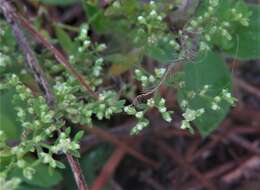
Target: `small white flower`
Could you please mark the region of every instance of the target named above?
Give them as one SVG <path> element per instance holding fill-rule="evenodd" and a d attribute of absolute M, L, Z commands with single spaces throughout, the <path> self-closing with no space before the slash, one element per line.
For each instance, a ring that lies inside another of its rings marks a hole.
<path fill-rule="evenodd" d="M 92 43 L 88 40 L 85 40 L 83 43 L 86 48 L 90 46 L 89 45 Z"/>
<path fill-rule="evenodd" d="M 98 51 L 100 52 L 105 50 L 107 48 L 106 44 L 103 43 L 103 44 L 98 45 L 97 50 Z"/>
<path fill-rule="evenodd" d="M 162 114 L 164 120 L 168 122 L 171 122 L 172 120 L 172 118 L 169 112 L 166 112 Z"/>
<path fill-rule="evenodd" d="M 159 106 L 164 106 L 166 101 L 165 100 L 164 98 L 161 98 L 159 102 Z"/>
<path fill-rule="evenodd" d="M 154 83 L 156 79 L 155 78 L 152 74 L 150 77 L 149 75 L 149 82 L 153 83 L 153 81 Z"/>
<path fill-rule="evenodd" d="M 136 111 L 135 117 L 140 119 L 141 118 L 144 116 L 144 113 L 141 111 L 137 112 Z"/>
<path fill-rule="evenodd" d="M 136 127 L 140 132 L 143 128 L 143 125 L 140 123 L 139 122 L 136 126 Z"/>
<path fill-rule="evenodd" d="M 138 16 L 138 18 L 137 18 L 140 23 L 145 23 L 145 18 L 142 16 Z"/>
<path fill-rule="evenodd" d="M 218 103 L 219 101 L 220 103 L 221 99 L 219 96 L 215 96 L 217 97 L 214 97 L 214 101 Z"/>
<path fill-rule="evenodd" d="M 153 16 L 157 16 L 157 12 L 154 10 L 153 9 L 150 13 L 150 16 L 155 17 Z"/>
<path fill-rule="evenodd" d="M 187 129 L 191 128 L 191 126 L 189 122 L 185 120 L 183 120 L 180 127 L 182 129 Z"/>
<path fill-rule="evenodd" d="M 166 107 L 160 107 L 159 110 L 159 112 L 163 113 L 167 111 Z"/>
<path fill-rule="evenodd" d="M 16 164 L 18 164 L 16 165 L 20 168 L 24 168 L 26 164 L 26 162 L 24 160 L 20 159 L 19 159 Z"/>
<path fill-rule="evenodd" d="M 211 108 L 211 109 L 215 111 L 220 109 L 219 105 L 215 103 L 212 103 Z"/>
<path fill-rule="evenodd" d="M 156 67 L 155 72 L 156 77 L 161 78 L 163 76 L 166 71 L 166 69 L 164 68 L 157 68 Z"/>
<path fill-rule="evenodd" d="M 23 172 L 24 177 L 25 177 L 30 180 L 31 180 L 36 171 L 34 171 L 36 170 L 30 167 L 28 167 L 24 169 Z"/>
<path fill-rule="evenodd" d="M 124 106 L 124 110 L 127 114 L 131 115 L 134 115 L 136 113 L 136 109 L 134 107 L 130 106 L 126 106 L 125 108 Z"/>
<path fill-rule="evenodd" d="M 162 21 L 163 17 L 159 15 L 157 16 L 157 20 Z"/>
<path fill-rule="evenodd" d="M 154 107 L 155 102 L 153 98 L 151 98 L 147 100 L 147 105 L 150 107 Z"/>
<path fill-rule="evenodd" d="M 189 109 L 186 109 L 185 113 L 182 114 L 186 121 L 190 122 L 191 121 L 195 120 L 197 116 L 197 112 L 194 110 L 187 108 Z"/>
<path fill-rule="evenodd" d="M 141 76 L 140 80 L 143 82 L 146 82 L 148 80 L 147 76 L 143 76 L 145 75 Z"/>
<path fill-rule="evenodd" d="M 183 108 L 187 107 L 188 103 L 188 101 L 186 100 L 182 100 L 180 106 L 181 104 L 182 109 Z"/>

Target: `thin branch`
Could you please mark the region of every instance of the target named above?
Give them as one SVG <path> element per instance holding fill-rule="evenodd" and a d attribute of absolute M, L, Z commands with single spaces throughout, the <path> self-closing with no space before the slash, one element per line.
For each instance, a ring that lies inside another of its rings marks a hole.
<path fill-rule="evenodd" d="M 37 59 L 29 45 L 28 42 L 16 21 L 16 15 L 14 10 L 7 0 L 0 0 L 1 7 L 0 7 L 7 21 L 10 25 L 11 27 L 18 44 L 25 58 L 26 62 L 25 62 L 28 67 L 28 68 L 33 75 L 37 83 L 43 92 L 46 100 L 49 106 L 52 107 L 55 101 L 55 99 L 51 91 L 50 90 L 48 83 L 40 66 Z M 70 154 L 66 154 L 66 157 L 69 163 L 71 168 L 74 175 L 75 180 L 79 190 L 87 190 L 88 188 L 83 175 L 79 164 L 77 160 L 73 158 Z"/>
<path fill-rule="evenodd" d="M 72 155 L 67 153 L 66 156 L 67 159 L 72 170 L 74 177 L 75 180 L 78 188 L 80 190 L 88 190 L 88 187 L 83 174 L 78 160 L 74 158 L 73 157 Z"/>

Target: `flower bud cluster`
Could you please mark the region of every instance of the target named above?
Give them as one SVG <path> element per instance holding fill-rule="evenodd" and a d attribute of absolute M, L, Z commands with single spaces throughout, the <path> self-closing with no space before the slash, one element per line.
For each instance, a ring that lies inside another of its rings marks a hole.
<path fill-rule="evenodd" d="M 205 110 L 206 109 L 202 108 L 195 110 L 189 108 L 188 107 L 182 115 L 184 119 L 181 124 L 181 129 L 187 129 L 191 131 L 192 133 L 192 128 L 190 122 L 194 121 L 195 120 L 202 115 L 205 111 Z"/>
<path fill-rule="evenodd" d="M 137 30 L 137 34 L 135 40 L 137 42 L 143 43 L 144 42 L 150 45 L 156 44 L 156 43 L 163 38 L 160 37 L 164 36 L 167 36 L 165 31 L 167 30 L 167 26 L 166 25 L 163 21 L 166 15 L 163 11 L 160 11 L 162 8 L 159 3 L 153 1 L 149 1 L 151 2 L 149 3 L 144 6 L 144 11 L 140 12 L 141 14 L 136 17 L 136 21 L 138 29 Z M 143 40 L 146 39 L 145 41 Z"/>
<path fill-rule="evenodd" d="M 12 156 L 12 161 L 8 167 L 17 167 L 22 169 L 24 177 L 30 180 L 33 179 L 33 175 L 35 174 L 35 166 L 41 163 L 48 164 L 53 168 L 59 167 L 64 169 L 64 165 L 53 158 L 53 154 L 58 154 L 70 152 L 74 155 L 78 155 L 79 148 L 79 144 L 78 142 L 82 136 L 77 134 L 73 140 L 70 139 L 70 128 L 66 129 L 66 131 L 61 133 L 53 144 L 48 142 L 48 139 L 60 130 L 63 124 L 59 119 L 64 115 L 58 110 L 50 110 L 45 100 L 42 96 L 33 96 L 32 91 L 23 84 L 17 76 L 14 74 L 8 77 L 7 86 L 11 89 L 15 89 L 16 93 L 14 96 L 14 103 L 23 102 L 28 106 L 16 106 L 17 116 L 18 121 L 21 123 L 22 129 L 21 143 L 9 149 L 5 142 L 5 134 L 1 129 L 0 134 L 0 148 L 7 148 L 6 154 L 2 156 Z M 56 89 L 57 97 L 62 96 L 68 92 L 72 92 L 70 88 L 66 86 L 63 87 L 59 86 Z M 32 163 L 27 160 L 26 155 L 31 152 L 36 152 L 39 159 Z M 70 93 L 69 100 L 64 101 L 61 103 L 69 105 L 71 100 L 76 101 Z M 0 173 L 6 174 L 7 169 Z M 47 149 L 47 151 L 43 151 L 43 148 Z M 16 164 L 13 164 L 14 160 Z"/>
<path fill-rule="evenodd" d="M 153 74 L 149 74 L 143 70 L 137 69 L 134 71 L 135 77 L 138 81 L 140 81 L 143 87 L 146 88 L 152 85 L 154 86 L 154 84 L 158 83 L 163 76 L 165 74 L 166 70 L 165 68 L 155 68 L 154 72 L 154 76 Z"/>
<path fill-rule="evenodd" d="M 78 40 L 81 44 L 82 45 L 78 47 L 78 52 L 81 53 L 86 53 L 86 50 L 91 51 L 93 51 L 97 53 L 104 51 L 107 48 L 105 44 L 104 43 L 100 44 L 94 43 L 94 44 L 92 43 L 90 38 L 88 34 L 89 30 L 89 26 L 87 24 L 83 24 L 81 27 L 79 35 L 76 40 Z"/>
<path fill-rule="evenodd" d="M 144 110 L 140 111 L 137 111 L 135 107 L 131 105 L 129 106 L 125 106 L 124 108 L 124 112 L 125 112 L 129 115 L 134 115 L 137 120 L 137 124 L 132 128 L 131 133 L 133 135 L 137 134 L 145 128 L 148 127 L 149 123 L 149 119 L 148 121 L 144 116 L 145 111 Z"/>
<path fill-rule="evenodd" d="M 183 99 L 180 103 L 181 108 L 185 111 L 182 115 L 184 119 L 181 124 L 181 128 L 184 129 L 188 129 L 192 132 L 194 131 L 193 130 L 191 126 L 191 122 L 195 121 L 196 119 L 200 117 L 207 111 L 217 111 L 222 109 L 223 103 L 227 103 L 233 106 L 236 100 L 227 89 L 223 89 L 220 94 L 216 96 L 212 96 L 210 92 L 212 90 L 210 85 L 204 85 L 202 89 L 196 93 L 192 91 L 191 91 L 185 95 L 187 99 Z M 201 98 L 205 101 L 209 103 L 209 105 L 205 107 L 203 107 L 196 109 L 192 109 L 191 106 L 191 102 L 196 98 Z"/>
<path fill-rule="evenodd" d="M 21 179 L 20 179 L 16 177 L 14 177 L 8 180 L 7 181 L 6 176 L 2 176 L 0 172 L 0 181 L 1 189 L 6 190 L 14 190 L 18 187 L 21 182 Z"/>
<path fill-rule="evenodd" d="M 170 115 L 174 112 L 170 111 L 167 111 L 167 109 L 165 103 L 165 99 L 161 97 L 156 97 L 158 98 L 152 98 L 148 99 L 145 105 L 145 109 L 142 109 L 137 111 L 135 107 L 133 105 L 125 106 L 124 108 L 124 112 L 135 117 L 137 120 L 137 124 L 132 129 L 131 134 L 137 134 L 149 125 L 149 120 L 147 120 L 144 116 L 147 111 L 152 108 L 156 108 L 161 114 L 164 120 L 168 122 L 171 122 L 172 120 L 172 116 Z"/>
<path fill-rule="evenodd" d="M 223 2 L 220 3 L 220 0 L 208 0 L 208 6 L 206 10 L 201 14 L 195 18 L 191 20 L 186 30 L 187 32 L 200 34 L 201 38 L 199 45 L 201 51 L 208 51 L 211 47 L 212 43 L 221 46 L 222 48 L 226 48 L 228 43 L 232 40 L 233 32 L 231 29 L 235 25 L 240 24 L 245 27 L 249 25 L 249 17 L 251 13 L 247 10 L 245 10 L 244 5 L 239 1 L 233 5 L 229 5 L 235 7 L 231 9 L 226 8 L 225 12 L 223 8 L 220 13 L 219 9 L 221 6 L 225 6 L 225 3 Z"/>

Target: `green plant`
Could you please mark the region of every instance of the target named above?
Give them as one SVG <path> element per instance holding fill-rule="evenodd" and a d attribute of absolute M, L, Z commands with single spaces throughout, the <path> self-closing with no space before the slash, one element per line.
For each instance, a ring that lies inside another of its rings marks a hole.
<path fill-rule="evenodd" d="M 144 128 L 149 127 L 149 120 L 145 117 L 145 113 L 152 109 L 158 110 L 164 120 L 170 123 L 174 117 L 174 110 L 167 109 L 167 103 L 158 90 L 164 85 L 168 88 L 177 91 L 177 98 L 180 106 L 183 111 L 183 119 L 180 128 L 193 131 L 192 122 L 196 125 L 202 135 L 207 136 L 218 126 L 236 100 L 231 94 L 231 75 L 220 53 L 238 59 L 254 59 L 260 57 L 259 52 L 253 45 L 260 41 L 260 35 L 257 31 L 260 26 L 259 20 L 256 15 L 259 11 L 259 6 L 248 5 L 243 0 L 208 0 L 201 2 L 199 6 L 180 27 L 168 21 L 167 17 L 171 17 L 174 7 L 178 7 L 181 1 L 151 1 L 147 3 L 135 0 L 116 0 L 108 4 L 106 8 L 101 8 L 96 1 L 82 1 L 87 19 L 80 27 L 68 26 L 61 23 L 54 23 L 55 35 L 49 35 L 45 30 L 43 33 L 47 39 L 61 46 L 68 56 L 70 67 L 64 67 L 57 62 L 47 51 L 42 51 L 37 57 L 47 77 L 50 90 L 55 98 L 52 103 L 49 98 L 48 89 L 44 91 L 44 84 L 32 78 L 24 66 L 23 53 L 17 50 L 19 42 L 12 33 L 13 28 L 4 18 L 0 20 L 0 31 L 1 115 L 0 148 L 1 167 L 0 182 L 3 189 L 14 189 L 23 181 L 29 184 L 44 187 L 50 187 L 58 183 L 61 177 L 58 168 L 65 168 L 64 164 L 56 159 L 56 155 L 69 154 L 79 158 L 79 142 L 83 135 L 83 131 L 78 131 L 72 136 L 72 126 L 83 125 L 91 127 L 98 120 L 109 120 L 113 116 L 125 113 L 136 118 L 137 124 L 132 129 L 131 134 L 139 134 Z M 106 90 L 107 80 L 126 75 L 132 75 L 124 79 L 119 94 L 115 88 Z M 40 166 L 45 170 L 47 165 L 52 172 L 47 176 L 47 181 L 52 178 L 50 183 L 37 182 L 37 175 Z M 73 0 L 65 1 L 55 0 L 51 1 L 39 0 L 42 4 L 62 6 L 77 2 Z M 150 70 L 142 61 L 146 58 L 156 61 L 156 66 Z M 99 36 L 101 40 L 93 40 L 92 34 L 93 30 Z M 173 73 L 173 68 L 178 65 L 183 66 L 180 71 Z M 19 141 L 11 146 L 7 143 L 13 139 Z M 41 24 L 41 18 L 35 20 L 35 27 Z M 68 33 L 72 31 L 77 33 L 74 39 Z M 32 49 L 36 48 L 36 44 L 32 43 Z M 35 75 L 33 68 L 28 70 Z M 22 20 L 16 20 L 21 26 Z M 58 61 L 65 61 L 58 57 Z M 136 92 L 137 87 L 141 93 Z M 171 26 L 175 27 L 172 32 Z M 253 41 L 257 41 L 249 45 Z"/>

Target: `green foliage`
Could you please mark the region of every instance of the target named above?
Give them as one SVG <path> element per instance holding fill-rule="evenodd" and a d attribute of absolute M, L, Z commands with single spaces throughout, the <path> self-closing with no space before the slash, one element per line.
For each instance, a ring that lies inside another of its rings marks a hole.
<path fill-rule="evenodd" d="M 63 6 L 67 6 L 71 4 L 73 4 L 77 2 L 80 2 L 80 0 L 38 0 L 39 2 L 45 4 L 50 5 Z"/>
<path fill-rule="evenodd" d="M 260 51 L 259 47 L 260 41 L 260 32 L 259 34 L 260 28 L 260 17 L 259 19 L 260 11 L 260 6 L 258 5 L 250 5 L 249 8 L 252 13 L 252 14 L 249 21 L 250 25 L 246 27 L 237 26 L 236 31 L 237 31 L 236 36 L 233 40 L 233 47 L 230 49 L 226 50 L 226 52 L 235 57 L 239 59 L 245 60 L 254 59 L 259 59 L 260 57 Z"/>
<path fill-rule="evenodd" d="M 11 176 L 17 177 L 21 179 L 24 184 L 30 185 L 35 187 L 46 188 L 51 187 L 58 184 L 61 181 L 62 177 L 59 171 L 55 169 L 51 168 L 44 164 L 40 164 L 35 167 L 34 166 L 35 172 L 32 178 L 32 179 L 25 178 L 23 175 L 23 171 L 20 169 L 14 169 L 16 170 L 12 171 Z M 33 162 L 33 160 L 31 159 L 26 160 L 29 162 Z"/>
<path fill-rule="evenodd" d="M 222 94 L 223 88 L 230 92 L 231 88 L 231 80 L 229 71 L 224 61 L 217 54 L 210 52 L 205 53 L 207 54 L 202 54 L 197 57 L 194 63 L 190 63 L 185 65 L 184 71 L 183 80 L 185 84 L 178 92 L 178 100 L 181 105 L 186 101 L 188 105 L 183 105 L 182 107 L 184 111 L 188 108 L 193 110 L 204 109 L 204 113 L 199 117 L 194 120 L 194 122 L 203 136 L 207 135 L 215 129 L 217 128 L 220 123 L 224 118 L 229 110 L 230 104 L 222 98 Z M 217 101 L 213 100 L 217 98 Z M 218 101 L 219 97 L 221 99 Z"/>
<path fill-rule="evenodd" d="M 157 110 L 165 122 L 171 123 L 174 118 L 174 110 L 169 109 L 165 98 L 160 95 L 160 86 L 167 84 L 167 88 L 176 90 L 178 94 L 178 101 L 182 111 L 183 119 L 180 128 L 193 132 L 193 124 L 197 127 L 202 135 L 206 136 L 216 129 L 228 112 L 235 101 L 231 94 L 231 76 L 224 59 L 215 52 L 226 53 L 233 57 L 241 59 L 254 59 L 259 58 L 259 6 L 253 5 L 247 5 L 243 0 L 206 0 L 201 3 L 192 18 L 178 26 L 168 20 L 168 16 L 179 5 L 168 1 L 115 0 L 103 8 L 97 0 L 81 1 L 86 17 L 79 26 L 71 26 L 64 23 L 54 23 L 50 26 L 55 36 L 41 28 L 41 14 L 38 14 L 36 22 L 38 28 L 64 51 L 67 55 L 71 66 L 80 73 L 90 86 L 92 90 L 97 92 L 98 98 L 93 98 L 81 85 L 79 81 L 53 59 L 45 50 L 37 51 L 37 55 L 43 67 L 55 98 L 55 105 L 50 108 L 31 76 L 23 67 L 24 61 L 10 28 L 4 20 L 0 19 L 0 81 L 1 105 L 0 156 L 1 162 L 0 181 L 6 189 L 49 189 L 60 182 L 62 177 L 60 171 L 66 166 L 56 157 L 69 153 L 76 157 L 80 157 L 79 148 L 79 140 L 84 137 L 83 131 L 78 131 L 77 126 L 81 125 L 90 126 L 98 121 L 105 122 L 111 120 L 114 116 L 125 115 L 136 118 L 137 123 L 132 129 L 131 134 L 138 134 L 145 128 L 149 127 L 150 122 L 146 116 L 147 112 L 152 109 Z M 106 149 L 100 148 L 81 158 L 82 169 L 87 171 L 87 179 L 92 181 L 108 156 Z M 42 4 L 53 6 L 67 6 L 79 2 L 75 0 L 38 0 Z M 172 76 L 172 69 L 177 63 L 183 68 Z M 117 85 L 110 85 L 114 81 L 119 81 Z M 14 145 L 10 144 L 10 140 L 15 140 Z M 38 48 L 32 43 L 32 48 Z M 67 174 L 66 179 L 71 177 Z M 43 5 L 41 9 L 47 8 Z"/>
<path fill-rule="evenodd" d="M 12 98 L 14 94 L 14 92 L 10 90 L 10 91 L 3 93 L 1 93 L 0 104 L 0 127 L 3 131 L 8 139 L 15 139 L 19 138 L 21 131 L 19 127 L 19 122 L 18 122 L 13 118 L 16 118 L 16 114 L 14 109 L 12 108 L 14 107 L 8 106 L 12 104 Z"/>
<path fill-rule="evenodd" d="M 72 41 L 69 35 L 61 28 L 57 26 L 58 27 L 55 27 L 56 36 L 57 36 L 59 43 L 61 46 L 66 52 L 66 53 L 70 54 L 74 54 L 76 49 L 76 47 L 74 43 Z"/>
<path fill-rule="evenodd" d="M 167 39 L 159 41 L 156 45 L 153 45 L 146 47 L 146 52 L 148 56 L 156 60 L 161 63 L 168 64 L 170 63 L 177 58 L 177 52 L 176 54 L 173 50 L 173 46 L 169 43 L 167 43 L 169 39 L 165 38 Z M 177 44 L 176 41 L 175 43 Z"/>

